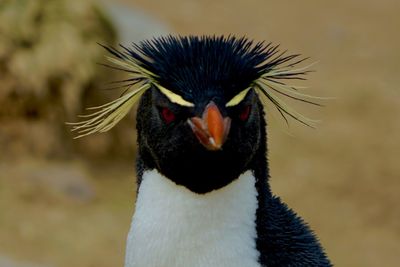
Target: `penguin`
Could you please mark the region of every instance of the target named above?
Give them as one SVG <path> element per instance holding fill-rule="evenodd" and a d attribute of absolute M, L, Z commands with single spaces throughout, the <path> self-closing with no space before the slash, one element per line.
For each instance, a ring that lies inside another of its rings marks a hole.
<path fill-rule="evenodd" d="M 167 36 L 155 38 L 129 47 L 122 46 L 118 49 L 104 46 L 110 54 L 110 67 L 128 73 L 130 78 L 120 82 L 128 89 L 121 97 L 107 104 L 94 108 L 95 112 L 84 121 L 75 123 L 73 129 L 80 133 L 79 137 L 96 132 L 108 131 L 126 115 L 135 102 L 139 102 L 137 113 L 137 132 L 138 154 L 136 163 L 138 188 L 135 210 L 127 240 L 125 267 L 219 267 L 332 266 L 317 237 L 305 222 L 277 196 L 272 193 L 269 183 L 270 177 L 267 156 L 267 125 L 264 108 L 265 102 L 272 103 L 286 121 L 288 117 L 310 126 L 311 121 L 284 103 L 283 96 L 313 103 L 283 81 L 290 79 L 302 79 L 308 71 L 308 67 L 297 67 L 303 60 L 297 55 L 288 55 L 279 51 L 278 46 L 231 36 Z"/>

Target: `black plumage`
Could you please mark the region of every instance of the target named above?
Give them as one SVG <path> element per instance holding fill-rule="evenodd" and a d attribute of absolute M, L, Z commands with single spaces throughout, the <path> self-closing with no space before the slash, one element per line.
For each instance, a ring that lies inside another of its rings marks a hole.
<path fill-rule="evenodd" d="M 230 136 L 224 146 L 223 150 L 211 153 L 200 146 L 189 133 L 184 133 L 180 136 L 168 136 L 168 130 L 160 132 L 160 136 L 153 136 L 159 132 L 149 125 L 157 125 L 157 121 L 145 122 L 151 115 L 145 115 L 151 108 L 154 95 L 159 98 L 157 90 L 150 90 L 143 96 L 138 112 L 138 126 L 140 155 L 137 166 L 140 175 L 144 169 L 158 168 L 177 183 L 182 184 L 195 191 L 203 193 L 220 187 L 228 183 L 245 170 L 250 169 L 254 171 L 257 181 L 259 207 L 257 211 L 257 248 L 260 252 L 260 263 L 264 266 L 331 266 L 317 239 L 302 219 L 291 210 L 277 197 L 271 193 L 268 182 L 269 174 L 266 153 L 266 126 L 262 104 L 255 93 L 249 94 L 244 102 L 253 104 L 253 114 L 247 125 L 238 125 L 246 130 L 231 129 Z M 150 42 L 146 42 L 138 49 L 151 59 L 145 60 L 130 50 L 131 55 L 139 59 L 149 70 L 159 75 L 158 81 L 164 86 L 182 95 L 198 104 L 203 110 L 205 104 L 210 98 L 221 97 L 223 103 L 247 87 L 265 71 L 279 63 L 264 63 L 271 55 L 271 51 L 260 43 L 251 49 L 252 43 L 245 39 L 196 37 L 184 38 L 171 37 Z M 151 133 L 153 137 L 150 142 L 156 143 L 166 135 L 168 140 L 175 139 L 182 145 L 177 145 L 177 155 L 172 156 L 171 161 L 165 159 L 171 157 L 171 152 L 161 144 L 150 144 L 150 146 L 159 147 L 160 155 L 155 158 L 154 151 L 150 152 L 147 145 Z M 191 181 L 181 181 L 179 177 L 190 177 Z M 215 175 L 210 175 L 210 170 L 215 170 Z M 200 166 L 212 166 L 205 170 Z M 226 110 L 227 115 L 233 112 Z M 163 167 L 164 161 L 168 167 Z M 210 176 L 210 180 L 203 179 Z"/>
<path fill-rule="evenodd" d="M 111 104 L 99 107 L 100 111 L 93 115 L 92 119 L 79 123 L 74 128 L 84 134 L 108 130 L 119 121 L 127 108 L 123 106 L 135 96 L 142 94 L 137 114 L 137 124 L 139 153 L 137 162 L 138 182 L 139 186 L 144 171 L 155 169 L 177 184 L 181 185 L 198 194 L 203 194 L 222 188 L 238 178 L 241 173 L 250 170 L 254 173 L 258 195 L 258 207 L 256 213 L 256 246 L 260 254 L 259 262 L 263 266 L 332 266 L 314 234 L 303 220 L 277 197 L 272 194 L 269 185 L 269 168 L 267 160 L 267 144 L 266 125 L 262 95 L 267 97 L 287 121 L 287 115 L 308 125 L 307 119 L 287 106 L 273 92 L 307 102 L 296 89 L 282 82 L 286 79 L 303 79 L 308 70 L 295 67 L 304 60 L 297 55 L 287 55 L 271 44 L 255 43 L 245 38 L 225 37 L 177 37 L 169 36 L 143 42 L 130 48 L 122 46 L 122 50 L 105 47 L 113 56 L 114 68 L 128 72 L 132 77 L 121 83 L 129 89 L 133 84 L 142 83 L 141 87 L 130 96 L 115 101 Z M 215 134 L 221 138 L 221 147 L 215 148 L 202 139 L 202 133 L 208 138 L 215 137 L 208 128 L 196 132 L 201 126 L 192 125 L 198 121 L 207 119 L 208 109 L 215 109 L 222 118 L 229 118 L 229 122 L 220 120 L 216 127 L 223 127 L 222 133 Z M 242 92 L 243 97 L 229 105 L 230 101 Z"/>

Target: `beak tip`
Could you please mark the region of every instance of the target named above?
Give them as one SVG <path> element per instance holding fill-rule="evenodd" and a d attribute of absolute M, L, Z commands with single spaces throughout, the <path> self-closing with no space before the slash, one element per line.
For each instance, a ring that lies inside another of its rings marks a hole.
<path fill-rule="evenodd" d="M 214 150 L 213 151 L 217 150 L 221 150 L 222 146 L 222 144 L 220 143 L 216 143 L 215 139 L 212 137 L 209 138 L 209 143 L 210 143 L 208 147 L 206 147 L 210 150 Z"/>
<path fill-rule="evenodd" d="M 217 146 L 215 141 L 213 137 L 210 137 L 209 140 L 210 144 L 214 146 Z"/>

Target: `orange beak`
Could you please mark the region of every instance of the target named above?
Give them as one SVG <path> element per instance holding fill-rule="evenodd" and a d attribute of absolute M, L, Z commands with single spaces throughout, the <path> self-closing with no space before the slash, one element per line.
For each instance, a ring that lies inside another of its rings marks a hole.
<path fill-rule="evenodd" d="M 209 150 L 220 150 L 225 142 L 229 132 L 231 120 L 229 117 L 223 117 L 215 103 L 212 100 L 206 107 L 203 113 L 202 118 L 197 117 L 193 117 L 188 119 L 188 123 L 201 144 Z"/>

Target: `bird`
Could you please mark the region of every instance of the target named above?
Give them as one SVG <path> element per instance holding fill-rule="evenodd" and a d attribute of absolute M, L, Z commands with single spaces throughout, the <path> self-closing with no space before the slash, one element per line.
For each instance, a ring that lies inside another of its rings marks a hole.
<path fill-rule="evenodd" d="M 216 267 L 333 266 L 315 234 L 304 220 L 271 191 L 268 159 L 266 103 L 272 104 L 287 123 L 291 119 L 312 127 L 315 122 L 293 109 L 282 98 L 287 97 L 318 105 L 311 96 L 301 93 L 296 86 L 286 84 L 287 80 L 302 80 L 309 71 L 310 65 L 300 67 L 306 59 L 297 54 L 288 54 L 272 43 L 256 42 L 245 37 L 227 36 L 178 36 L 170 35 L 143 41 L 130 47 L 122 45 L 116 47 L 101 45 L 107 50 L 109 63 L 105 65 L 118 71 L 127 72 L 128 78 L 117 83 L 126 90 L 120 97 L 101 106 L 91 108 L 92 113 L 84 116 L 84 121 L 73 123 L 73 130 L 79 133 L 77 138 L 98 132 L 106 132 L 116 125 L 131 109 L 138 102 L 136 122 L 138 151 L 136 166 L 138 187 L 135 208 L 126 245 L 125 267 Z"/>

